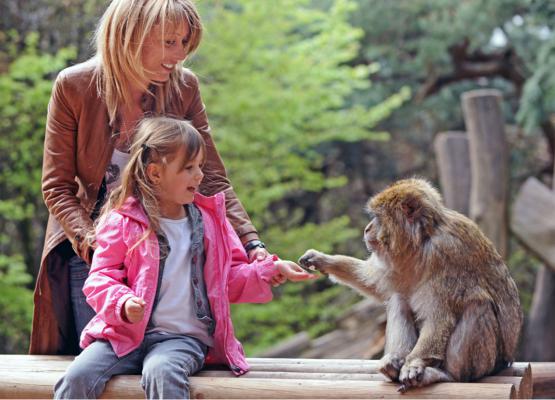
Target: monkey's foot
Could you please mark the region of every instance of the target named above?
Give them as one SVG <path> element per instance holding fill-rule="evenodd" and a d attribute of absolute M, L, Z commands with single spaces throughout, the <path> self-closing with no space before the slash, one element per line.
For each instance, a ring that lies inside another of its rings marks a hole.
<path fill-rule="evenodd" d="M 421 386 L 421 383 L 424 377 L 424 372 L 426 365 L 423 360 L 419 359 L 414 359 L 404 364 L 400 370 L 399 376 L 399 380 L 404 387 L 408 388 Z"/>
<path fill-rule="evenodd" d="M 397 391 L 404 393 L 408 389 L 412 387 L 422 387 L 438 382 L 449 382 L 454 380 L 447 372 L 435 367 L 427 367 L 422 359 L 414 359 L 402 366 L 399 376 L 399 381 L 401 384 Z"/>
<path fill-rule="evenodd" d="M 382 357 L 379 363 L 379 372 L 386 376 L 392 381 L 398 381 L 400 371 L 405 361 L 404 357 L 400 357 L 400 356 L 394 353 L 388 353 Z"/>

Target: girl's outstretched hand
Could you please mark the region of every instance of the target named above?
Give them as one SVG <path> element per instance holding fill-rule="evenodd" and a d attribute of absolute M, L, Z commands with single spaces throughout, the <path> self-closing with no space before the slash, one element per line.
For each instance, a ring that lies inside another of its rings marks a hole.
<path fill-rule="evenodd" d="M 131 323 L 137 323 L 142 320 L 144 315 L 146 302 L 142 298 L 136 297 L 132 297 L 125 301 L 123 309 L 123 314 L 124 319 L 125 319 Z"/>
<path fill-rule="evenodd" d="M 319 277 L 306 271 L 294 262 L 287 260 L 278 260 L 274 262 L 277 268 L 278 268 L 279 274 L 274 277 L 271 282 L 274 286 L 278 286 L 288 280 L 294 282 L 316 279 Z"/>

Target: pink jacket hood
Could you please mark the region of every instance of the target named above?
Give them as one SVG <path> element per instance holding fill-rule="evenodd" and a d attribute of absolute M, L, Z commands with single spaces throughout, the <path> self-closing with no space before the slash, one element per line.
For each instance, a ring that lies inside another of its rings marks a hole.
<path fill-rule="evenodd" d="M 157 236 L 152 231 L 146 239 L 130 251 L 148 229 L 149 221 L 141 204 L 137 199 L 129 197 L 120 209 L 111 211 L 98 226 L 96 236 L 98 247 L 95 253 L 88 278 L 83 289 L 89 303 L 98 313 L 85 328 L 81 336 L 80 346 L 84 348 L 97 339 L 108 340 L 119 357 L 126 355 L 137 348 L 143 340 L 146 327 L 151 315 L 157 286 L 160 254 Z M 209 197 L 196 193 L 194 203 L 201 211 L 204 228 L 205 259 L 204 278 L 212 315 L 215 321 L 214 344 L 209 350 L 206 363 L 227 364 L 238 376 L 249 370 L 242 346 L 235 336 L 230 313 L 230 303 L 263 303 L 272 300 L 270 281 L 277 272 L 274 263 L 276 256 L 271 256 L 260 262 L 256 261 L 249 263 L 247 255 L 238 237 L 226 217 L 225 198 L 223 192 Z M 134 296 L 142 297 L 146 303 L 145 316 L 140 323 L 130 324 L 121 317 L 121 309 L 126 300 Z"/>

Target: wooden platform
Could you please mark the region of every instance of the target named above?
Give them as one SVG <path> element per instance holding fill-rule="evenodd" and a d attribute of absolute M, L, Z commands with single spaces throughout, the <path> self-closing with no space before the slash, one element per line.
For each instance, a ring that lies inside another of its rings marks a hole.
<path fill-rule="evenodd" d="M 361 399 L 382 398 L 531 398 L 536 368 L 538 372 L 538 393 L 546 397 L 555 397 L 554 363 L 517 363 L 496 376 L 488 377 L 474 383 L 442 383 L 419 389 L 412 389 L 404 395 L 397 392 L 397 385 L 386 381 L 384 377 L 377 373 L 377 360 L 249 358 L 252 370 L 240 378 L 235 377 L 226 369 L 206 369 L 190 378 L 192 398 L 213 398 L 242 399 L 251 398 L 270 399 L 294 398 L 299 399 L 318 398 L 322 399 L 353 398 Z M 51 398 L 53 385 L 62 376 L 73 357 L 57 356 L 0 355 L 0 398 Z M 107 386 L 102 398 L 144 398 L 139 375 L 115 376 Z"/>

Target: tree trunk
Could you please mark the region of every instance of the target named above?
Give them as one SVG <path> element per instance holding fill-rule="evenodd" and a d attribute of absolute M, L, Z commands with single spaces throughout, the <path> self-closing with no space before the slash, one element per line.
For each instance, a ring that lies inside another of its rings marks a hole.
<path fill-rule="evenodd" d="M 463 94 L 462 99 L 464 115 L 469 139 L 469 151 L 471 167 L 471 182 L 470 217 L 478 224 L 485 234 L 492 242 L 503 258 L 507 256 L 507 208 L 508 186 L 508 152 L 503 120 L 501 110 L 501 96 L 498 90 L 475 90 Z"/>

